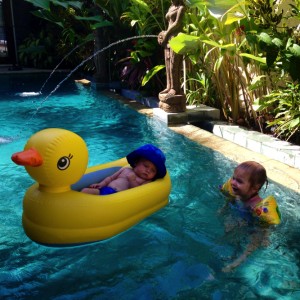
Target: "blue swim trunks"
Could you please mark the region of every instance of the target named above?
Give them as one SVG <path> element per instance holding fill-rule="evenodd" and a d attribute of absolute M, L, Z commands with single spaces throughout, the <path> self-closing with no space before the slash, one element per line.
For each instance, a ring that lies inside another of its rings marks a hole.
<path fill-rule="evenodd" d="M 114 189 L 110 187 L 106 186 L 104 187 L 103 187 L 99 189 L 100 195 L 107 195 L 116 193 L 118 192 Z"/>

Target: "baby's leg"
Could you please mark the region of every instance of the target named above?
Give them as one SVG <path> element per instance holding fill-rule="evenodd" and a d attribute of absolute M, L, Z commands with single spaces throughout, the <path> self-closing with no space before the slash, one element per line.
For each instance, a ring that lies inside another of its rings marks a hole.
<path fill-rule="evenodd" d="M 83 188 L 81 191 L 81 192 L 89 194 L 98 195 L 99 195 L 100 191 L 99 193 L 99 189 L 95 188 Z"/>

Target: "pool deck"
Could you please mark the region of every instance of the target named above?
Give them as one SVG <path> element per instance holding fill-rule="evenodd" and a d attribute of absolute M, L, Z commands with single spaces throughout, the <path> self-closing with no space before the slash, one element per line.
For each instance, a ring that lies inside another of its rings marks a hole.
<path fill-rule="evenodd" d="M 249 160 L 257 161 L 265 167 L 267 171 L 268 178 L 300 194 L 300 169 L 292 167 L 286 164 L 262 154 L 255 152 L 216 135 L 212 133 L 192 125 L 184 124 L 175 124 L 167 126 L 172 130 L 187 137 L 188 138 L 204 146 L 212 149 L 222 154 L 226 157 L 238 163 Z M 114 93 L 111 96 L 121 101 L 133 109 L 149 117 L 153 117 L 153 109 L 149 108 L 134 100 L 128 99 Z"/>

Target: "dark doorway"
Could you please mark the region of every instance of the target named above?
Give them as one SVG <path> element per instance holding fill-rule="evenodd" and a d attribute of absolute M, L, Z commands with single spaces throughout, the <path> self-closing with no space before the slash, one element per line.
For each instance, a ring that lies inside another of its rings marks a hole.
<path fill-rule="evenodd" d="M 34 27 L 34 21 L 31 12 L 33 5 L 23 0 L 0 0 L 0 64 L 9 64 L 14 68 L 12 69 L 18 68 L 19 64 L 18 55 L 18 47 L 23 41 L 30 33 Z"/>
<path fill-rule="evenodd" d="M 14 21 L 13 0 L 0 0 L 0 18 L 1 22 L 0 27 L 0 42 L 1 46 L 0 59 L 0 63 L 12 64 L 14 66 L 18 66 L 18 59 L 16 49 L 15 28 Z"/>
<path fill-rule="evenodd" d="M 7 39 L 5 22 L 4 17 L 4 13 L 3 0 L 0 0 L 0 63 L 6 62 L 8 58 L 8 54 Z"/>

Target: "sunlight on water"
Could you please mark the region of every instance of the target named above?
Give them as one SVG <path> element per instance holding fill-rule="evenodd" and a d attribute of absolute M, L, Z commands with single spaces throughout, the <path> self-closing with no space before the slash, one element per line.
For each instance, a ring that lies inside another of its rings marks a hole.
<path fill-rule="evenodd" d="M 68 81 L 65 88 L 56 92 L 35 115 L 43 97 L 16 97 L 15 92 L 23 92 L 20 88 L 2 94 L 0 101 L 0 145 L 1 149 L 0 168 L 1 175 L 0 188 L 1 206 L 0 219 L 1 234 L 0 239 L 0 291 L 1 299 L 222 299 L 300 299 L 299 213 L 298 206 L 299 195 L 271 182 L 266 194 L 270 193 L 276 196 L 283 215 L 283 222 L 271 235 L 271 245 L 257 251 L 244 263 L 232 273 L 221 273 L 222 267 L 240 253 L 247 238 L 247 231 L 241 231 L 240 235 L 232 236 L 225 235 L 223 220 L 217 212 L 225 200 L 216 187 L 230 176 L 235 163 L 227 160 L 221 155 L 172 132 L 162 122 L 145 117 L 96 91 L 76 85 L 73 81 Z M 145 143 L 153 143 L 165 152 L 172 181 L 172 189 L 169 205 L 127 231 L 111 239 L 86 246 L 66 248 L 48 248 L 34 243 L 24 234 L 21 222 L 22 214 L 22 201 L 25 191 L 33 182 L 23 167 L 14 165 L 10 159 L 12 153 L 22 150 L 29 137 L 36 132 L 47 127 L 61 127 L 78 133 L 87 143 L 89 154 L 89 166 L 102 163 L 124 157 L 128 152 Z M 38 85 L 32 90 L 40 90 Z"/>

